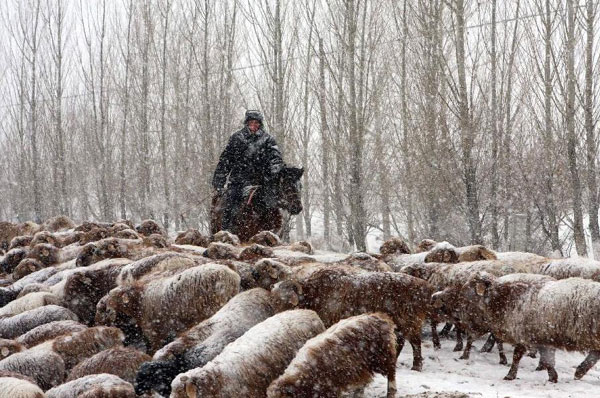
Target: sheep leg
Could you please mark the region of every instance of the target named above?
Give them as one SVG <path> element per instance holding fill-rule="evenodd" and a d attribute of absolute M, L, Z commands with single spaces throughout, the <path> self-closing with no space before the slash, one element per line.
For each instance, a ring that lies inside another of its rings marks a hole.
<path fill-rule="evenodd" d="M 421 350 L 421 337 L 419 333 L 418 335 L 414 336 L 409 339 L 413 352 L 413 365 L 411 370 L 418 371 L 422 371 L 422 366 L 423 360 Z"/>
<path fill-rule="evenodd" d="M 581 364 L 577 368 L 575 374 L 575 379 L 578 380 L 582 378 L 600 359 L 600 351 L 592 350 Z"/>
<path fill-rule="evenodd" d="M 472 347 L 473 342 L 473 338 L 471 334 L 467 334 L 467 341 L 466 346 L 462 354 L 459 359 L 461 359 L 468 360 L 470 356 L 470 352 Z"/>
<path fill-rule="evenodd" d="M 365 387 L 361 387 L 357 389 L 351 394 L 352 398 L 363 398 L 364 396 Z"/>
<path fill-rule="evenodd" d="M 496 339 L 498 350 L 500 360 L 499 363 L 503 365 L 507 365 L 507 360 L 506 356 L 504 352 L 503 346 L 503 342 L 501 340 L 497 339 Z"/>
<path fill-rule="evenodd" d="M 537 349 L 535 348 L 528 350 L 527 356 L 531 358 L 536 358 L 537 354 Z"/>
<path fill-rule="evenodd" d="M 387 389 L 387 398 L 394 398 L 396 395 L 396 388 L 395 373 L 395 369 L 393 369 L 388 375 L 387 380 L 388 378 Z"/>
<path fill-rule="evenodd" d="M 445 325 L 439 334 L 440 337 L 448 337 L 453 325 L 450 323 L 446 323 Z"/>
<path fill-rule="evenodd" d="M 397 331 L 395 331 L 396 337 L 397 346 L 396 357 L 397 359 L 400 354 L 402 350 L 405 343 L 405 340 L 403 336 Z"/>
<path fill-rule="evenodd" d="M 483 346 L 480 350 L 481 353 L 490 353 L 493 348 L 495 344 L 496 340 L 493 334 L 489 333 L 491 334 L 488 337 L 488 338 Z"/>
<path fill-rule="evenodd" d="M 518 343 L 514 348 L 513 356 L 513 360 L 509 371 L 507 375 L 505 376 L 504 380 L 513 380 L 516 378 L 518 369 L 519 363 L 521 359 L 527 350 L 525 346 Z"/>
<path fill-rule="evenodd" d="M 433 318 L 430 322 L 431 326 L 432 338 L 433 345 L 435 350 L 437 350 L 441 349 L 441 346 L 438 333 L 437 330 L 437 323 Z"/>
<path fill-rule="evenodd" d="M 455 326 L 456 334 L 456 340 L 457 342 L 453 350 L 455 352 L 464 350 L 463 349 L 463 339 L 462 335 L 463 331 L 457 326 Z"/>
<path fill-rule="evenodd" d="M 555 369 L 555 349 L 547 347 L 539 347 L 540 355 L 540 364 L 548 371 L 549 381 L 555 383 L 557 382 L 558 375 Z"/>

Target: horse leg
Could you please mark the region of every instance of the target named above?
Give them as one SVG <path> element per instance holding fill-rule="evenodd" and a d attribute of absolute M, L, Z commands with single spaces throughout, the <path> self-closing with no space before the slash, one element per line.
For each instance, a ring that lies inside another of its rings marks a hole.
<path fill-rule="evenodd" d="M 453 325 L 454 324 L 448 323 L 446 323 L 439 334 L 440 337 L 448 337 Z"/>
<path fill-rule="evenodd" d="M 470 356 L 470 352 L 473 342 L 473 338 L 471 334 L 469 333 L 467 333 L 467 341 L 466 346 L 462 354 L 459 359 L 461 359 L 468 360 Z"/>
<path fill-rule="evenodd" d="M 494 335 L 490 333 L 484 345 L 480 350 L 480 352 L 491 352 L 491 351 L 493 348 L 496 340 L 495 339 Z"/>
<path fill-rule="evenodd" d="M 456 334 L 456 344 L 453 350 L 455 352 L 463 350 L 463 340 L 462 335 L 463 331 L 457 326 L 455 326 Z"/>
<path fill-rule="evenodd" d="M 525 346 L 518 343 L 514 348 L 513 356 L 513 360 L 510 369 L 508 373 L 503 380 L 513 380 L 516 378 L 519 365 L 521 359 L 527 350 Z"/>
<path fill-rule="evenodd" d="M 555 349 L 547 347 L 539 347 L 540 355 L 540 365 L 544 367 L 547 370 L 550 382 L 555 383 L 557 382 L 558 375 L 555 369 Z"/>
<path fill-rule="evenodd" d="M 600 359 L 600 351 L 592 350 L 581 364 L 577 368 L 575 374 L 575 379 L 578 380 L 582 378 Z"/>
<path fill-rule="evenodd" d="M 435 351 L 441 349 L 441 346 L 439 338 L 437 331 L 437 322 L 431 318 L 430 322 L 432 335 L 432 340 Z"/>
<path fill-rule="evenodd" d="M 500 360 L 499 363 L 503 365 L 505 365 L 507 364 L 507 360 L 506 356 L 504 352 L 503 346 L 503 342 L 501 340 L 497 339 L 496 339 L 498 350 Z"/>

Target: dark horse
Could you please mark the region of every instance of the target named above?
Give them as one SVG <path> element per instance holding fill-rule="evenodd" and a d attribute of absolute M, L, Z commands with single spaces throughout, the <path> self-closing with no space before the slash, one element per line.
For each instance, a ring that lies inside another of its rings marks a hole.
<path fill-rule="evenodd" d="M 245 187 L 243 204 L 234 225 L 232 233 L 236 234 L 242 242 L 246 242 L 259 231 L 268 230 L 280 234 L 282 225 L 282 214 L 280 209 L 286 210 L 293 215 L 299 214 L 302 210 L 301 195 L 301 178 L 305 169 L 292 167 L 286 165 L 274 180 L 274 186 L 266 191 L 262 185 L 254 185 Z M 212 200 L 211 213 L 211 233 L 215 233 L 221 230 L 224 200 L 223 195 L 215 194 Z M 264 207 L 264 194 L 269 191 L 273 192 L 277 201 L 277 207 L 271 208 Z"/>

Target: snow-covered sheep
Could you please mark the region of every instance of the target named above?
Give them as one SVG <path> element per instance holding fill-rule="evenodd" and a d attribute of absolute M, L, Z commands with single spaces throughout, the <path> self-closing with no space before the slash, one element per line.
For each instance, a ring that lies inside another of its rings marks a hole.
<path fill-rule="evenodd" d="M 471 245 L 469 246 L 457 247 L 456 250 L 458 253 L 458 262 L 465 262 L 485 260 L 495 260 L 498 258 L 494 252 L 482 245 Z"/>
<path fill-rule="evenodd" d="M 366 253 L 362 252 L 357 252 L 351 254 L 345 259 L 338 262 L 337 263 L 350 265 L 351 266 L 360 268 L 367 271 L 382 272 L 391 272 L 392 268 L 384 262 Z"/>
<path fill-rule="evenodd" d="M 149 278 L 154 278 L 158 275 L 163 276 L 170 276 L 201 264 L 208 263 L 208 260 L 198 257 L 194 258 L 176 253 L 168 252 L 166 253 L 156 254 L 130 263 L 122 268 L 118 276 L 116 281 L 118 285 L 129 284 Z"/>
<path fill-rule="evenodd" d="M 564 279 L 572 277 L 577 277 L 594 280 L 595 281 L 600 282 L 600 261 L 583 258 L 576 258 L 547 259 L 536 263 L 537 268 L 534 272 L 544 275 L 550 276 L 556 279 Z"/>
<path fill-rule="evenodd" d="M 27 284 L 19 293 L 17 297 L 15 298 L 17 299 L 21 298 L 31 293 L 38 292 L 50 292 L 50 287 L 49 287 L 43 283 L 39 283 L 35 282 L 33 283 Z"/>
<path fill-rule="evenodd" d="M 51 349 L 62 357 L 65 364 L 65 368 L 68 370 L 72 368 L 80 362 L 104 350 L 122 345 L 125 337 L 123 333 L 120 329 L 114 327 L 96 326 L 97 327 L 87 328 L 78 332 L 73 332 L 67 335 L 63 335 L 56 338 L 51 342 Z"/>
<path fill-rule="evenodd" d="M 17 299 L 0 308 L 0 317 L 7 316 L 13 316 L 30 310 L 48 305 L 61 305 L 61 299 L 53 293 L 47 292 L 35 292 Z"/>
<path fill-rule="evenodd" d="M 15 353 L 20 352 L 26 349 L 23 345 L 18 342 L 14 340 L 8 339 L 0 339 L 0 360 L 5 358 Z"/>
<path fill-rule="evenodd" d="M 220 231 L 216 233 L 215 233 L 212 238 L 213 242 L 217 242 L 226 243 L 230 244 L 234 246 L 239 246 L 240 244 L 240 240 L 238 236 L 233 234 L 228 231 Z"/>
<path fill-rule="evenodd" d="M 23 277 L 41 269 L 45 267 L 39 260 L 31 258 L 25 258 L 20 261 L 16 268 L 13 271 L 12 276 L 15 281 L 20 279 Z"/>
<path fill-rule="evenodd" d="M 86 326 L 78 322 L 70 320 L 63 321 L 56 321 L 47 323 L 39 326 L 23 334 L 16 339 L 17 342 L 27 347 L 32 347 L 48 340 L 51 340 L 57 337 L 75 332 L 79 332 L 85 330 Z"/>
<path fill-rule="evenodd" d="M 546 362 L 541 363 L 548 371 L 550 381 L 556 382 L 557 376 L 554 366 L 552 349 L 556 348 L 561 349 L 592 352 L 584 362 L 578 366 L 575 377 L 580 378 L 594 365 L 600 356 L 599 319 L 597 315 L 600 310 L 597 298 L 600 294 L 600 283 L 580 278 L 571 278 L 560 280 L 554 280 L 542 275 L 529 275 L 526 279 L 514 274 L 498 278 L 486 273 L 478 273 L 472 277 L 465 286 L 465 292 L 484 313 L 495 336 L 514 345 L 513 363 L 506 379 L 511 380 L 516 377 L 519 362 L 527 347 L 539 347 L 542 358 L 546 357 Z"/>
<path fill-rule="evenodd" d="M 410 254 L 411 252 L 407 244 L 401 238 L 397 237 L 392 237 L 384 242 L 381 246 L 379 250 L 380 254 L 384 256 L 387 256 L 403 254 Z"/>
<path fill-rule="evenodd" d="M 49 244 L 56 247 L 60 247 L 60 243 L 54 234 L 48 231 L 40 231 L 35 234 L 32 239 L 29 245 L 32 248 L 38 244 L 44 243 L 45 244 Z"/>
<path fill-rule="evenodd" d="M 62 383 L 65 375 L 65 366 L 63 360 L 60 355 L 51 351 L 43 350 L 26 350 L 14 354 L 0 361 L 0 371 L 8 371 L 17 373 L 32 378 L 41 389 L 46 390 Z"/>
<path fill-rule="evenodd" d="M 142 363 L 150 361 L 152 358 L 148 355 L 138 350 L 128 347 L 115 347 L 100 352 L 82 361 L 71 370 L 66 381 L 68 382 L 88 375 L 105 373 L 117 375 L 124 380 L 133 384 L 135 380 L 136 374 Z"/>
<path fill-rule="evenodd" d="M 26 248 L 15 248 L 10 250 L 5 254 L 0 262 L 0 271 L 7 273 L 12 273 L 21 261 L 26 257 L 30 250 Z"/>
<path fill-rule="evenodd" d="M 153 220 L 144 220 L 137 226 L 135 228 L 137 232 L 145 236 L 149 236 L 153 234 L 157 234 L 166 235 L 163 229 Z"/>
<path fill-rule="evenodd" d="M 137 240 L 141 238 L 139 234 L 133 230 L 131 229 L 125 229 L 114 233 L 113 235 L 115 238 Z"/>
<path fill-rule="evenodd" d="M 264 246 L 259 244 L 254 243 L 245 247 L 241 250 L 238 256 L 238 260 L 242 261 L 251 262 L 264 258 L 273 257 L 274 253 L 272 248 L 268 246 Z"/>
<path fill-rule="evenodd" d="M 253 326 L 282 311 L 293 307 L 292 303 L 281 302 L 278 297 L 273 295 L 267 290 L 260 288 L 255 288 L 238 294 L 234 297 L 210 318 L 189 329 L 172 342 L 162 348 L 154 354 L 153 361 L 142 365 L 136 379 L 136 393 L 141 394 L 153 389 L 163 395 L 170 394 L 170 385 L 175 376 L 188 370 L 204 366 L 221 352 L 226 345 L 234 341 Z"/>
<path fill-rule="evenodd" d="M 259 245 L 272 247 L 281 245 L 281 239 L 274 233 L 270 231 L 261 231 L 249 239 L 250 243 L 260 244 Z"/>
<path fill-rule="evenodd" d="M 10 317 L 0 319 L 0 338 L 15 338 L 33 329 L 38 326 L 54 321 L 67 320 L 78 320 L 77 316 L 71 311 L 63 307 L 55 305 L 46 305 L 46 306 L 35 308 Z"/>
<path fill-rule="evenodd" d="M 196 229 L 191 228 L 183 232 L 179 233 L 175 239 L 175 243 L 181 245 L 192 245 L 196 246 L 207 247 L 210 242 L 209 238 L 203 235 Z"/>
<path fill-rule="evenodd" d="M 120 286 L 114 289 L 109 293 L 108 306 L 118 313 L 122 313 L 135 319 L 150 343 L 153 351 L 161 347 L 168 339 L 176 336 L 176 334 L 211 316 L 231 298 L 239 292 L 240 284 L 240 279 L 239 275 L 226 266 L 218 264 L 207 264 L 188 269 L 171 277 L 151 280 L 146 283 L 136 283 Z M 169 311 L 164 310 L 169 307 Z"/>
<path fill-rule="evenodd" d="M 429 251 L 435 246 L 437 242 L 431 239 L 422 239 L 417 245 L 416 249 L 416 253 L 428 252 Z"/>
<path fill-rule="evenodd" d="M 396 340 L 393 321 L 384 313 L 373 313 L 360 315 L 341 320 L 319 335 L 307 341 L 282 375 L 271 384 L 267 391 L 267 398 L 310 398 L 314 397 L 331 398 L 339 397 L 346 390 L 362 388 L 372 379 L 374 373 L 381 374 L 388 378 L 387 397 L 394 398 L 396 391 L 395 379 L 396 367 Z"/>
<path fill-rule="evenodd" d="M 431 315 L 430 298 L 434 291 L 429 282 L 404 274 L 397 273 L 363 272 L 351 274 L 342 269 L 324 267 L 311 273 L 307 276 L 298 278 L 298 274 L 292 279 L 277 283 L 272 293 L 289 297 L 296 296 L 299 308 L 311 309 L 317 312 L 326 326 L 330 326 L 347 317 L 368 312 L 385 312 L 395 321 L 398 333 L 398 353 L 402 350 L 404 339 L 409 341 L 413 350 L 413 370 L 421 371 L 422 366 L 421 345 L 421 331 L 424 320 Z"/>
<path fill-rule="evenodd" d="M 104 296 L 117 285 L 116 280 L 123 267 L 132 262 L 127 259 L 110 259 L 96 263 L 92 266 L 83 268 L 77 272 L 67 277 L 64 284 L 62 298 L 65 306 L 71 310 L 79 317 L 80 321 L 89 325 L 93 324 L 96 311 L 96 306 L 100 299 Z"/>
<path fill-rule="evenodd" d="M 234 260 L 238 258 L 240 252 L 240 248 L 228 243 L 216 241 L 211 243 L 210 243 L 204 253 L 204 256 L 214 260 L 225 260 L 232 259 Z"/>
<path fill-rule="evenodd" d="M 53 388 L 46 392 L 46 398 L 79 398 L 83 397 L 90 398 L 106 398 L 110 397 L 117 398 L 135 398 L 135 393 L 132 385 L 119 377 L 111 374 L 94 374 L 77 379 Z"/>
<path fill-rule="evenodd" d="M 11 377 L 0 377 L 0 398 L 44 398 L 45 396 L 42 390 L 36 385 L 28 381 L 19 378 Z"/>
<path fill-rule="evenodd" d="M 241 262 L 232 262 L 232 265 L 241 278 L 241 289 L 246 290 L 257 287 L 261 287 L 265 289 L 270 289 L 272 285 L 282 280 L 289 279 L 292 275 L 292 271 L 290 267 L 278 261 L 269 258 L 260 260 L 253 264 Z"/>
<path fill-rule="evenodd" d="M 216 357 L 204 367 L 191 370 L 176 377 L 172 384 L 172 398 L 185 398 L 198 396 L 219 398 L 248 397 L 264 397 L 269 384 L 282 373 L 306 341 L 324 331 L 324 325 L 315 312 L 308 310 L 290 310 L 275 315 L 249 329 L 245 334 L 230 344 Z"/>
<path fill-rule="evenodd" d="M 25 235 L 21 236 L 17 236 L 13 238 L 10 242 L 8 249 L 9 250 L 16 248 L 21 248 L 28 247 L 32 241 L 33 237 L 28 235 Z"/>
<path fill-rule="evenodd" d="M 24 288 L 30 284 L 44 282 L 60 270 L 56 267 L 48 267 L 32 273 L 16 281 L 9 286 L 5 287 L 0 287 L 0 308 L 11 301 L 17 298 L 19 294 Z"/>
<path fill-rule="evenodd" d="M 42 225 L 42 229 L 43 228 L 49 231 L 56 232 L 64 230 L 67 230 L 75 228 L 74 222 L 68 217 L 64 215 L 59 215 L 46 220 Z"/>

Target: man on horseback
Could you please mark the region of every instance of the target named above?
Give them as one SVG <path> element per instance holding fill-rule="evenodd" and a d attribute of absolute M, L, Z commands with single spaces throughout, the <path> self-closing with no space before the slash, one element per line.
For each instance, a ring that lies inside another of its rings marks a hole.
<path fill-rule="evenodd" d="M 234 227 L 248 187 L 260 186 L 263 191 L 261 207 L 272 208 L 277 206 L 275 192 L 268 192 L 274 186 L 273 181 L 278 175 L 284 166 L 281 153 L 274 138 L 263 129 L 263 116 L 259 110 L 248 110 L 245 115 L 244 128 L 236 132 L 231 136 L 227 145 L 221 155 L 214 173 L 212 184 L 216 191 L 224 196 L 224 205 L 222 221 L 222 229 L 233 232 Z"/>

